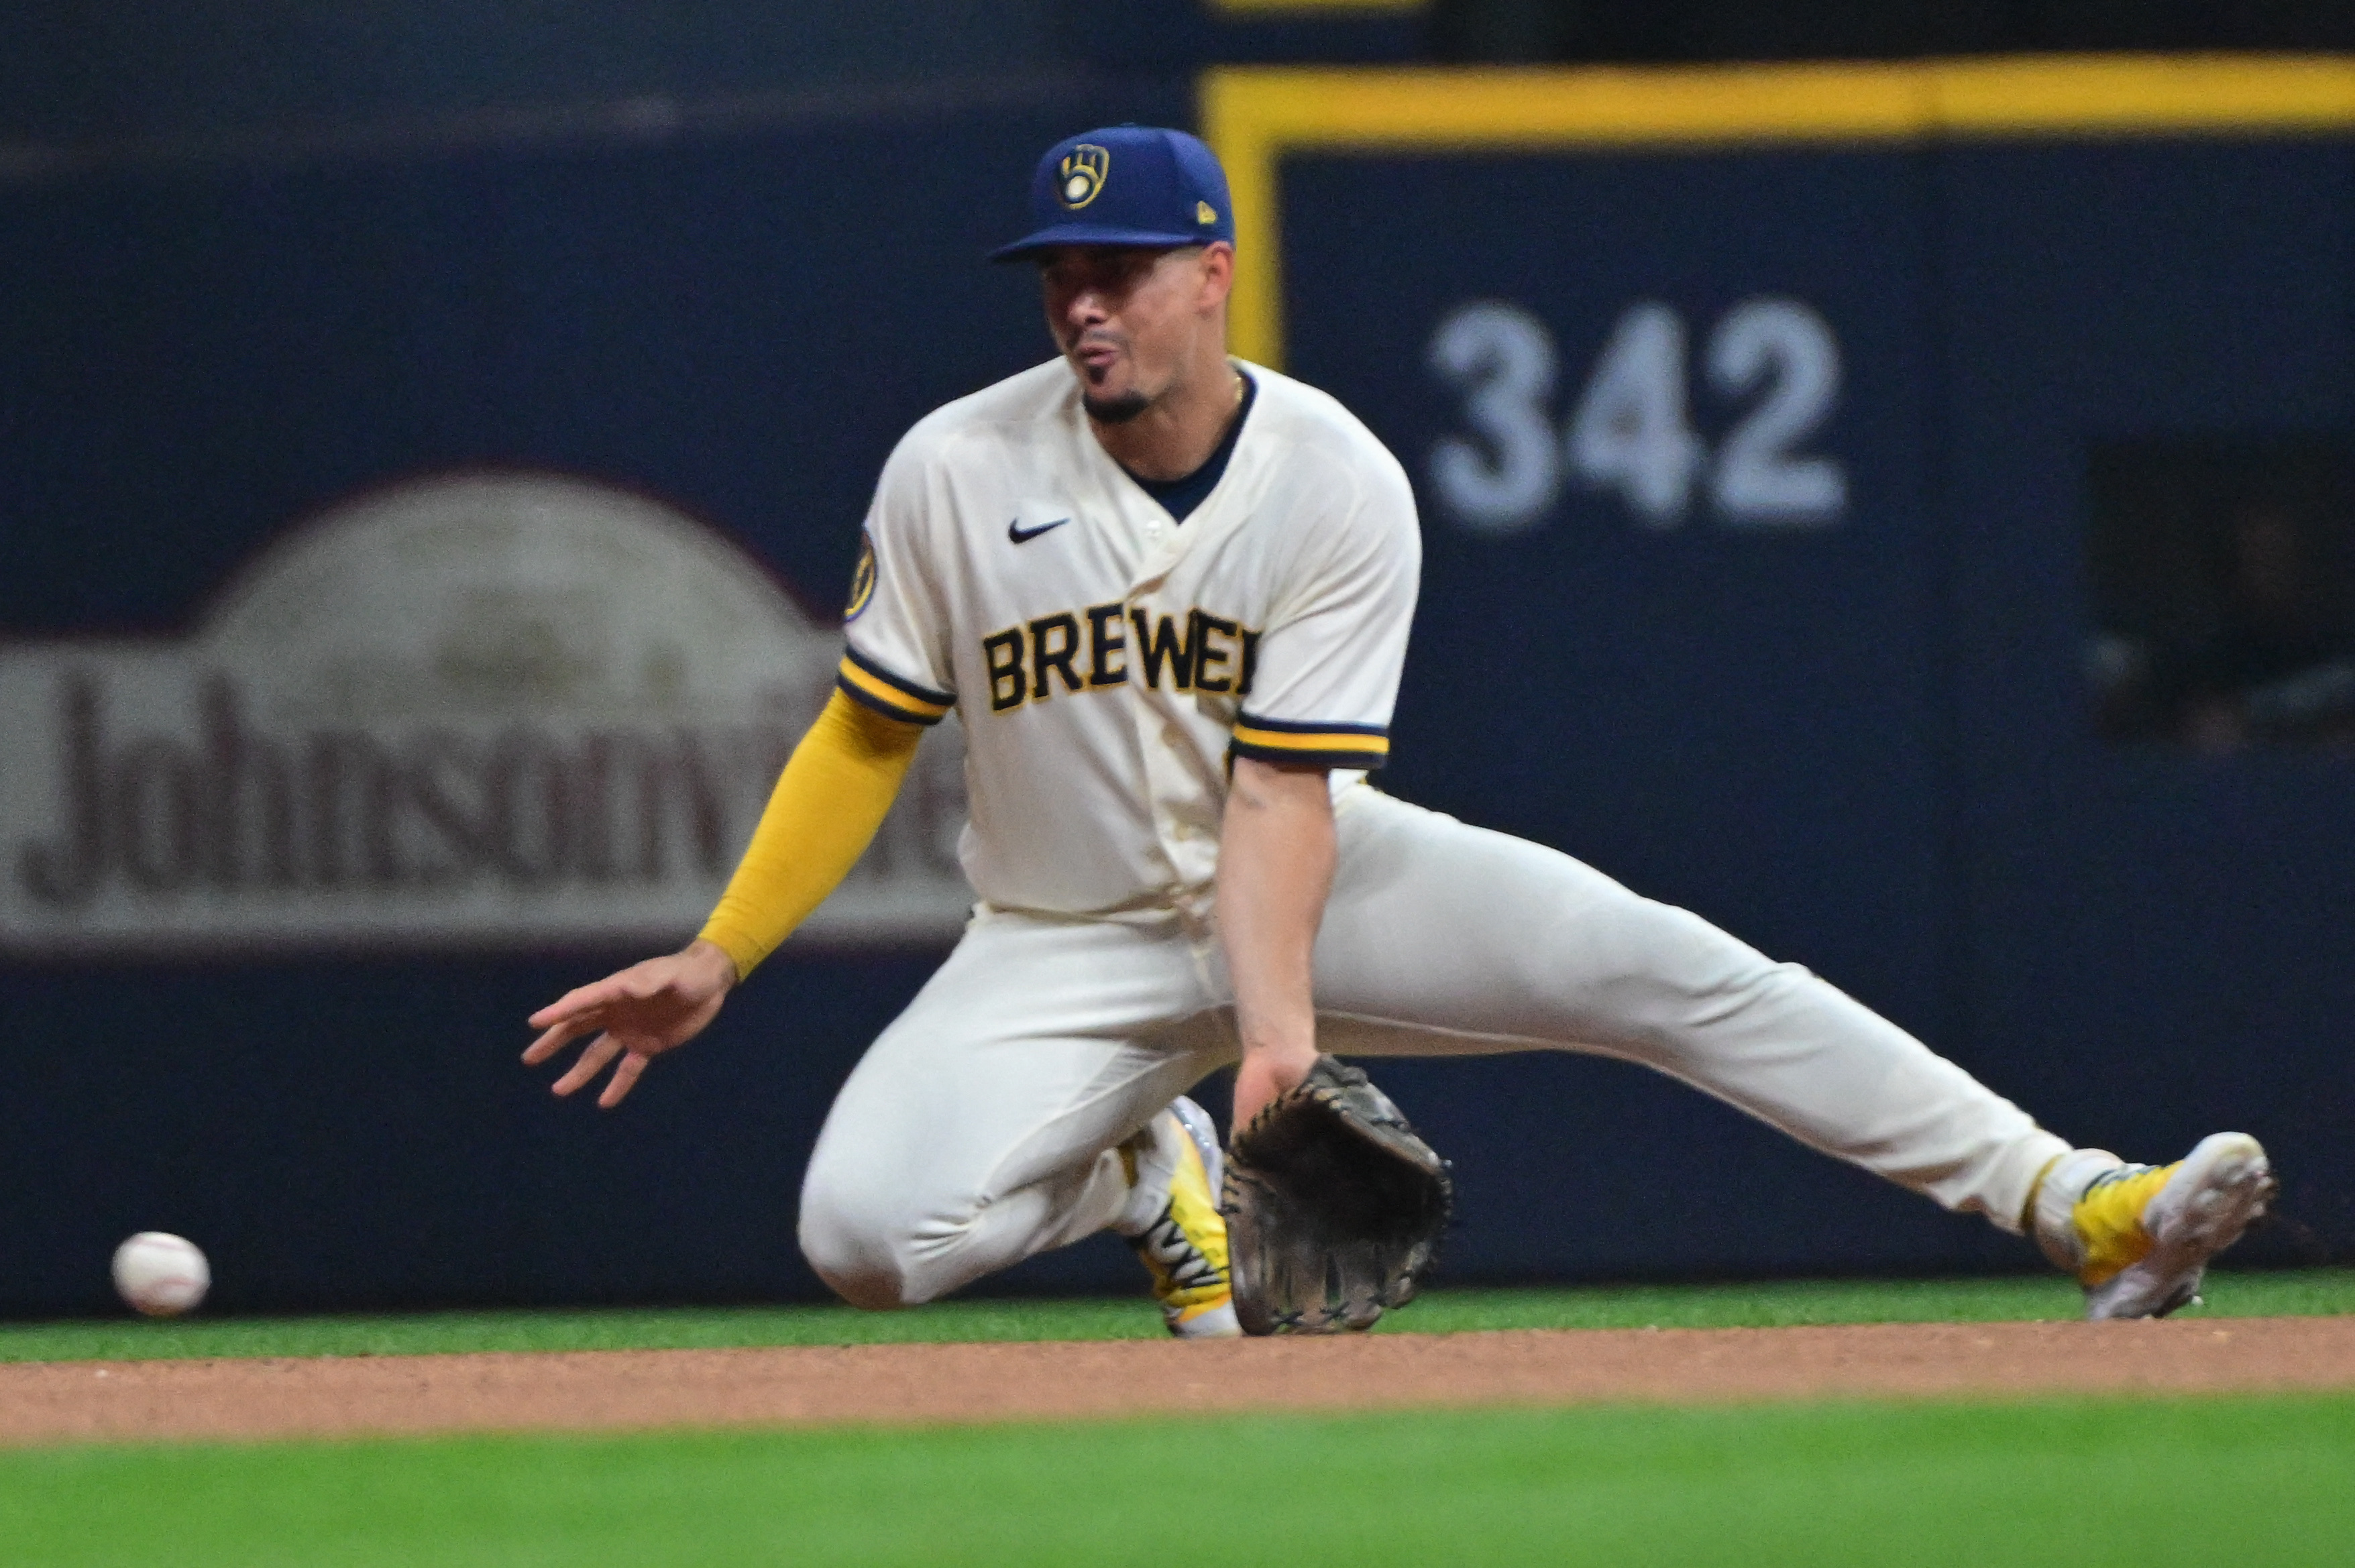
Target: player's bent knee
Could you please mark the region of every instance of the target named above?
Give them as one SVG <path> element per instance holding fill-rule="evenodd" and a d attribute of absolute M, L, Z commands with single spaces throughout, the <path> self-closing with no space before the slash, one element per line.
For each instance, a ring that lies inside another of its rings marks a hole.
<path fill-rule="evenodd" d="M 805 1213 L 799 1236 L 804 1256 L 819 1277 L 846 1303 L 867 1310 L 890 1310 L 914 1304 L 907 1294 L 907 1282 L 888 1248 L 829 1226 L 813 1226 Z"/>
<path fill-rule="evenodd" d="M 813 1226 L 805 1213 L 800 1235 L 804 1253 L 815 1272 L 847 1304 L 872 1311 L 922 1305 L 991 1270 L 970 1265 L 964 1254 L 969 1248 L 930 1245 L 911 1229 L 876 1228 L 858 1233 L 826 1225 Z"/>
<path fill-rule="evenodd" d="M 798 1233 L 804 1253 L 815 1272 L 847 1304 L 875 1311 L 922 1305 L 1005 1264 L 986 1255 L 978 1213 L 927 1218 L 868 1191 L 842 1191 L 813 1179 L 804 1190 Z"/>
<path fill-rule="evenodd" d="M 911 1305 L 900 1298 L 897 1278 L 887 1271 L 849 1271 L 830 1269 L 813 1262 L 813 1267 L 826 1284 L 846 1304 L 868 1311 L 891 1311 Z"/>
<path fill-rule="evenodd" d="M 799 1231 L 800 1246 L 815 1272 L 846 1302 L 866 1309 L 883 1310 L 922 1305 L 1019 1259 L 998 1254 L 997 1238 L 987 1233 L 978 1212 L 925 1218 L 885 1212 L 886 1206 L 857 1200 L 833 1201 L 824 1190 L 806 1189 L 804 1196 Z"/>
<path fill-rule="evenodd" d="M 813 1167 L 802 1195 L 797 1237 L 805 1256 L 814 1271 L 846 1303 L 869 1310 L 887 1310 L 915 1304 L 903 1262 L 904 1253 L 871 1196 L 826 1180 L 819 1168 Z"/>

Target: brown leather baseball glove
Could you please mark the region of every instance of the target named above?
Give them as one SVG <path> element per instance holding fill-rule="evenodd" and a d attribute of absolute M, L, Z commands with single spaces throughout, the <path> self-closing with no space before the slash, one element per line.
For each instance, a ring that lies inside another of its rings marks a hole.
<path fill-rule="evenodd" d="M 1303 1083 L 1271 1102 L 1232 1137 L 1220 1203 L 1228 1223 L 1231 1273 L 1237 1317 L 1245 1334 L 1319 1333 L 1369 1328 L 1383 1311 L 1411 1301 L 1433 1262 L 1453 1206 L 1450 1168 L 1361 1071 L 1322 1054 Z"/>

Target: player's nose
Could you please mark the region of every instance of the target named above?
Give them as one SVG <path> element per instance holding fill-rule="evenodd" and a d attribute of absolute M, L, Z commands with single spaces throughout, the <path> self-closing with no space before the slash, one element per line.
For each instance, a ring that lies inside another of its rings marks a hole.
<path fill-rule="evenodd" d="M 1112 315 L 1109 295 L 1100 289 L 1082 287 L 1072 291 L 1063 305 L 1063 315 L 1075 327 L 1082 329 L 1108 321 Z"/>

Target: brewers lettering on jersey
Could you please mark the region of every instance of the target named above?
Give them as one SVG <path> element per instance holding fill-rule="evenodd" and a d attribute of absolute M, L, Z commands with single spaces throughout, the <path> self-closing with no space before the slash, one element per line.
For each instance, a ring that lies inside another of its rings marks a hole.
<path fill-rule="evenodd" d="M 2218 1133 L 2174 1165 L 2152 1168 L 2072 1144 L 1835 987 L 1555 850 L 1460 823 L 1378 791 L 1418 587 L 1420 542 L 1409 479 L 1384 446 L 1333 397 L 1225 352 L 1234 232 L 1226 180 L 1207 146 L 1180 132 L 1125 125 L 1084 133 L 1048 151 L 1032 177 L 1030 231 L 997 255 L 1037 264 L 1055 358 L 941 408 L 910 431 L 885 464 L 860 543 L 835 698 L 792 755 L 728 891 L 694 943 L 573 991 L 532 1018 L 531 1064 L 588 1040 L 554 1088 L 568 1095 L 613 1068 L 599 1104 L 617 1104 L 654 1058 L 687 1041 L 855 863 L 894 797 L 922 731 L 954 714 L 965 737 L 970 811 L 960 859 L 979 901 L 958 947 L 850 1074 L 810 1156 L 798 1235 L 813 1268 L 847 1301 L 877 1308 L 915 1304 L 1108 1227 L 1135 1245 L 1170 1331 L 1187 1338 L 1235 1334 L 1215 1126 L 1185 1091 L 1232 1063 L 1237 1125 L 1304 1078 L 1320 1052 L 1365 1057 L 1567 1049 L 1641 1061 L 1698 1086 L 1819 1149 L 2033 1241 L 2084 1285 L 2090 1317 L 2158 1316 L 2191 1298 L 2208 1261 L 2264 1210 L 2271 1172 L 2254 1138 Z"/>

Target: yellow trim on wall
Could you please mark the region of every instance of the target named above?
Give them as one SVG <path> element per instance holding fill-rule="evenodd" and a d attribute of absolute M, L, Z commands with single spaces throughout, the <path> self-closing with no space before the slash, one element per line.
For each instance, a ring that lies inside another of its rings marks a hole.
<path fill-rule="evenodd" d="M 1280 368 L 1283 345 L 1279 162 L 1287 153 L 1714 147 L 1763 144 L 1845 144 L 2016 137 L 2292 134 L 2355 127 L 2355 57 L 2249 56 L 2083 56 L 1886 64 L 1726 66 L 1662 69 L 1388 69 L 1233 67 L 1210 69 L 1199 83 L 1202 130 L 1226 167 L 1236 211 L 1238 281 L 1230 315 L 1231 345 L 1240 357 Z"/>

